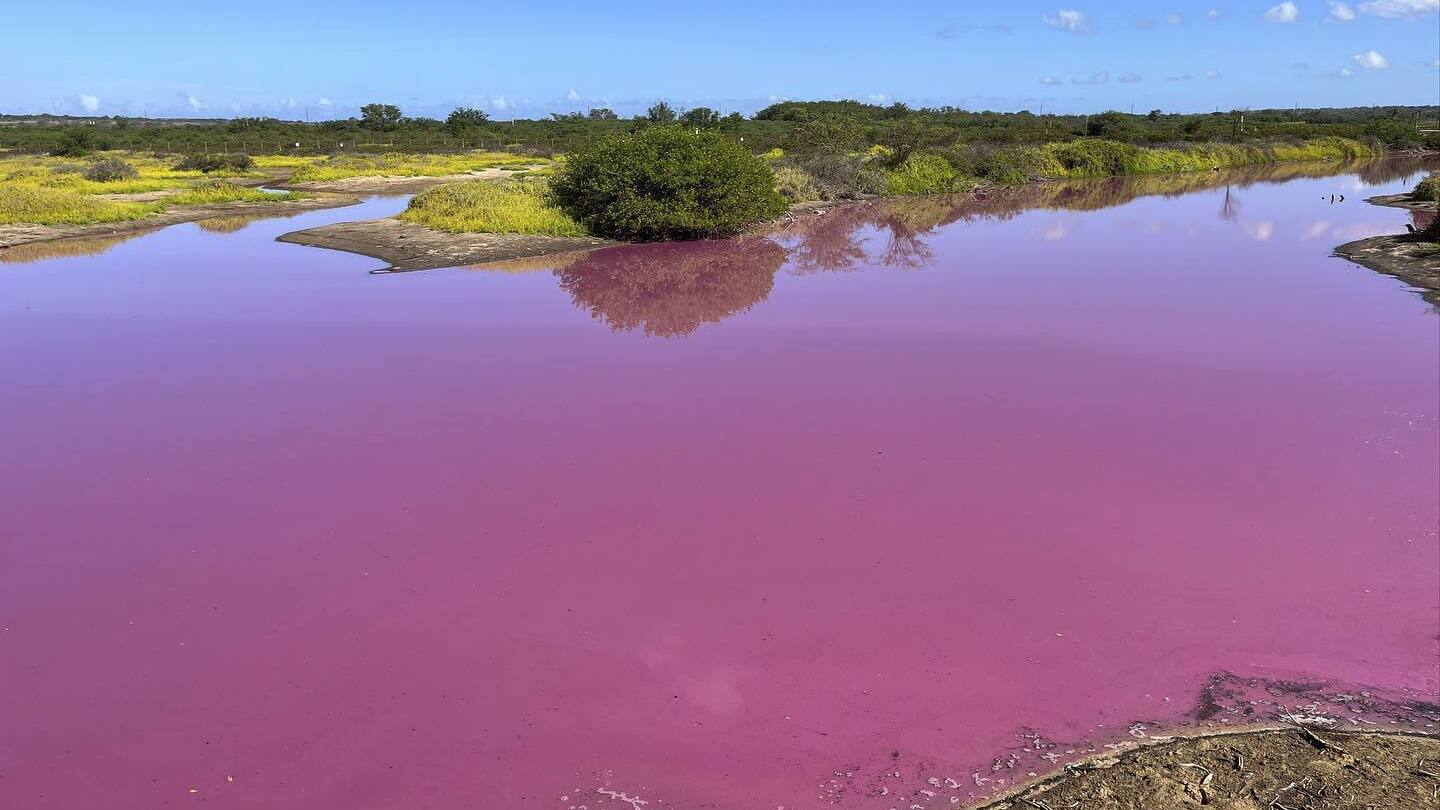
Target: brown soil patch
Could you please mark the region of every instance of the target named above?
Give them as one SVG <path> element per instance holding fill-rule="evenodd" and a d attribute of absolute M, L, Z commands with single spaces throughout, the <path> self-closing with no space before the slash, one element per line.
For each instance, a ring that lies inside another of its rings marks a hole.
<path fill-rule="evenodd" d="M 213 217 L 246 214 L 283 216 L 298 212 L 353 205 L 360 201 L 354 196 L 332 194 L 291 201 L 236 202 L 202 206 L 186 206 L 173 208 L 133 221 L 79 225 L 52 226 L 24 224 L 0 225 L 0 249 L 36 242 L 83 237 L 106 236 L 140 231 Z"/>
<path fill-rule="evenodd" d="M 403 271 L 463 266 L 582 250 L 616 244 L 607 240 L 590 237 L 559 237 L 517 234 L 472 233 L 453 234 L 433 230 L 393 218 L 339 223 L 285 234 L 278 241 L 367 255 L 388 263 L 391 270 Z"/>
<path fill-rule="evenodd" d="M 1291 727 L 1176 738 L 1134 746 L 1071 764 L 1064 771 L 995 800 L 977 806 L 976 810 L 1063 810 L 1110 808 L 1149 810 L 1210 807 L 1220 810 L 1340 810 L 1440 808 L 1440 739 L 1419 734 L 1343 731 Z"/>
<path fill-rule="evenodd" d="M 1440 306 L 1440 243 L 1421 241 L 1405 235 L 1370 237 L 1336 247 L 1336 254 L 1377 272 L 1399 278 L 1412 285 L 1425 291 L 1422 296 L 1431 303 Z"/>

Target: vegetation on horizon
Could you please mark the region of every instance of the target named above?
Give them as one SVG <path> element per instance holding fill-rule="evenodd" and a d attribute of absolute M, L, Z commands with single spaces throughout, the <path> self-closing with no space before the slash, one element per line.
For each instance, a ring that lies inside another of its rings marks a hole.
<path fill-rule="evenodd" d="M 793 152 L 794 140 L 828 130 L 846 130 L 862 143 L 890 145 L 897 137 L 952 144 L 1035 145 L 1081 138 L 1099 138 L 1140 145 L 1262 141 L 1301 141 L 1330 135 L 1374 142 L 1388 149 L 1440 148 L 1440 132 L 1420 132 L 1425 121 L 1432 129 L 1440 118 L 1440 106 L 1389 106 L 1323 109 L 1282 109 L 1174 114 L 1155 110 L 1137 115 L 1113 111 L 1090 115 L 1064 115 L 966 110 L 952 107 L 913 109 L 901 103 L 882 106 L 852 101 L 798 101 L 773 104 L 749 118 L 701 107 L 683 111 L 663 102 L 628 120 L 603 107 L 535 120 L 494 121 L 482 110 L 459 108 L 444 120 L 405 116 L 397 105 L 367 104 L 359 118 L 310 123 L 263 118 L 170 121 L 145 119 L 0 116 L 0 146 L 31 152 L 59 151 L 73 157 L 112 148 L 175 153 L 324 154 L 335 152 L 435 152 L 483 148 L 546 155 L 577 150 L 607 135 L 671 123 L 720 131 L 759 153 L 781 145 Z"/>

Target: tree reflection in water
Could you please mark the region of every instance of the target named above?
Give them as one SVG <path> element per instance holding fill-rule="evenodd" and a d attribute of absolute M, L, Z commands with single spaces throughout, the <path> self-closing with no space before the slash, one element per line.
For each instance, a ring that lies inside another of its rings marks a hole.
<path fill-rule="evenodd" d="M 776 271 L 785 263 L 786 251 L 769 238 L 749 237 L 728 240 L 620 246 L 593 251 L 566 267 L 555 269 L 555 274 L 576 305 L 616 331 L 643 330 L 646 335 L 668 337 L 688 335 L 706 323 L 716 323 L 747 310 L 770 295 Z"/>

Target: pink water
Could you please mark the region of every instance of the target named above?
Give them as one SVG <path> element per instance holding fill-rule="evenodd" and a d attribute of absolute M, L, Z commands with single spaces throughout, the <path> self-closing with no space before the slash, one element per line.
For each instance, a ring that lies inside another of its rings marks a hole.
<path fill-rule="evenodd" d="M 326 810 L 441 808 L 940 808 L 982 797 L 1084 751 L 1174 725 L 1247 721 L 1291 709 L 1354 723 L 1434 725 L 1440 624 L 1440 325 L 1432 308 L 1403 284 L 1328 255 L 1342 240 L 1400 230 L 1409 214 L 1359 201 L 1413 185 L 1413 175 L 1366 173 L 1145 197 L 1101 210 L 1037 210 L 980 216 L 940 201 L 831 213 L 769 241 L 610 249 L 552 272 L 449 270 L 372 276 L 373 260 L 271 242 L 286 230 L 396 211 L 398 199 L 252 224 L 228 234 L 179 225 L 82 256 L 0 263 L 0 807 L 33 809 L 209 807 Z"/>

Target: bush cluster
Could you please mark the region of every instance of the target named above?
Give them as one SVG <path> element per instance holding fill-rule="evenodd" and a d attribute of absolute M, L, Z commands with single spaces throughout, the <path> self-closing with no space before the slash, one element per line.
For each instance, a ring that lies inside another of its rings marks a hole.
<path fill-rule="evenodd" d="M 243 172 L 251 170 L 254 166 L 254 161 L 249 155 L 242 153 L 233 153 L 229 154 L 193 154 L 185 156 L 174 168 L 180 171 L 198 171 L 204 173 L 211 173 L 219 171 L 232 172 Z"/>
<path fill-rule="evenodd" d="M 1440 202 L 1440 171 L 1431 174 L 1419 182 L 1411 194 L 1414 199 Z"/>
<path fill-rule="evenodd" d="M 85 170 L 83 175 L 86 180 L 101 182 L 109 182 L 136 178 L 140 175 L 135 167 L 125 161 L 115 158 L 105 158 L 93 164 Z"/>
<path fill-rule="evenodd" d="M 550 181 L 553 202 L 592 233 L 606 237 L 637 241 L 704 238 L 734 234 L 753 223 L 778 216 L 786 210 L 785 199 L 776 191 L 774 174 L 766 162 L 717 130 L 655 125 L 633 134 L 614 134 L 570 156 Z"/>

